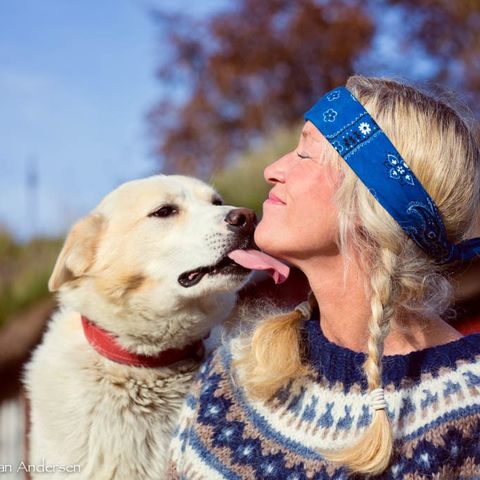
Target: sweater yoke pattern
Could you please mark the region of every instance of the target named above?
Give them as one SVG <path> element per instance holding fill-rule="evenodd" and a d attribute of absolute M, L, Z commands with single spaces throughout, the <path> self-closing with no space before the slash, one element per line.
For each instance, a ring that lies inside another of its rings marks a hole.
<path fill-rule="evenodd" d="M 299 381 L 291 381 L 266 402 L 251 400 L 232 376 L 232 351 L 229 345 L 221 347 L 204 363 L 183 407 L 170 449 L 169 478 L 188 480 L 243 479 L 284 479 L 288 480 L 361 479 L 368 477 L 348 473 L 346 469 L 327 461 L 318 453 L 318 449 L 337 449 L 351 444 L 360 437 L 370 423 L 373 412 L 368 402 L 367 387 L 362 368 L 366 356 L 331 343 L 323 336 L 318 318 L 313 318 L 303 324 L 302 333 L 306 348 L 306 362 L 310 368 L 308 377 Z M 480 479 L 480 334 L 474 334 L 446 344 L 407 354 L 384 357 L 382 377 L 388 413 L 394 431 L 394 451 L 389 469 L 374 479 Z"/>

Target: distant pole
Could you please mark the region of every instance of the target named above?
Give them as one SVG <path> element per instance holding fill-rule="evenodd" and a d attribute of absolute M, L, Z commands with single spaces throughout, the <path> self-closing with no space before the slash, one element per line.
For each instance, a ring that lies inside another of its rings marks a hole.
<path fill-rule="evenodd" d="M 29 225 L 29 233 L 31 238 L 35 237 L 37 233 L 38 209 L 39 211 L 38 198 L 38 169 L 37 162 L 35 157 L 32 157 L 27 160 L 26 177 L 25 176 L 26 184 L 26 217 L 27 225 Z"/>

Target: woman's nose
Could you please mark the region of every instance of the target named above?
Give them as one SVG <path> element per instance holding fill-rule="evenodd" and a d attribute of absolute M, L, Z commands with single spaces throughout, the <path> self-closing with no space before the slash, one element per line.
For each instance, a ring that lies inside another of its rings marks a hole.
<path fill-rule="evenodd" d="M 264 169 L 264 177 L 267 183 L 275 184 L 276 183 L 284 183 L 285 180 L 283 164 L 282 160 L 286 157 L 283 157 L 269 165 Z"/>

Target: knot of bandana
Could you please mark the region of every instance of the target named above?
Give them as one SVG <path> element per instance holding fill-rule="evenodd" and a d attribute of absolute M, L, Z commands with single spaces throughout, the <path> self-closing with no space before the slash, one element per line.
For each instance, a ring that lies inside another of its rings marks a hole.
<path fill-rule="evenodd" d="M 470 239 L 453 245 L 448 239 L 446 229 L 437 207 L 431 198 L 392 143 L 363 106 L 346 88 L 340 87 L 324 95 L 305 115 L 305 120 L 312 122 L 347 163 L 375 198 L 417 245 L 421 248 L 438 263 L 443 264 L 459 261 L 466 261 L 480 254 L 480 238 Z"/>

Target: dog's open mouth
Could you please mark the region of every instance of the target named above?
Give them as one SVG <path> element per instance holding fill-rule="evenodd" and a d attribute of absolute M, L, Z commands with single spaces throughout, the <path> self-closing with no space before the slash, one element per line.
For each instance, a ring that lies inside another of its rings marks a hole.
<path fill-rule="evenodd" d="M 205 275 L 228 274 L 246 274 L 252 270 L 265 270 L 270 274 L 276 283 L 281 283 L 285 281 L 289 274 L 289 267 L 278 260 L 259 250 L 250 248 L 251 249 L 236 249 L 227 254 L 221 261 L 214 265 L 195 269 L 181 274 L 178 280 L 182 286 L 187 288 L 198 284 Z"/>
<path fill-rule="evenodd" d="M 185 288 L 191 287 L 199 283 L 205 275 L 210 274 L 210 275 L 225 274 L 246 274 L 250 272 L 250 270 L 238 264 L 227 256 L 225 256 L 221 261 L 214 265 L 202 267 L 185 272 L 179 276 L 178 281 Z"/>

